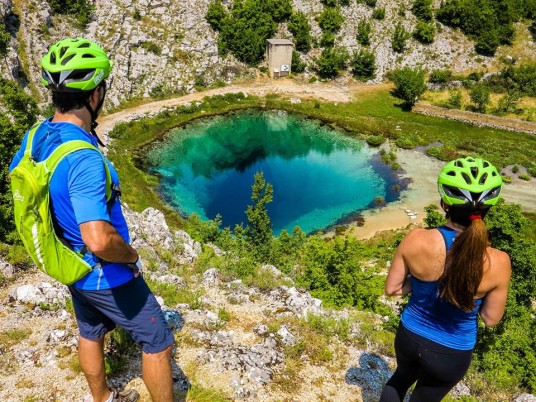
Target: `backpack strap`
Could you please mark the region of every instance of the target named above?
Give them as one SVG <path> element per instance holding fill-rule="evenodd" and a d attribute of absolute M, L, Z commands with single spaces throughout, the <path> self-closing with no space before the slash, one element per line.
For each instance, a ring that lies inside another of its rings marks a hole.
<path fill-rule="evenodd" d="M 106 201 L 109 202 L 113 195 L 113 190 L 114 188 L 109 167 L 101 151 L 90 143 L 82 140 L 71 140 L 58 146 L 46 160 L 46 166 L 49 171 L 53 172 L 59 163 L 69 154 L 78 150 L 85 149 L 89 149 L 94 150 L 102 156 L 106 174 L 106 187 L 105 191 L 106 197 Z"/>
<path fill-rule="evenodd" d="M 29 158 L 32 159 L 32 148 L 34 135 L 41 123 L 37 122 L 30 128 L 30 129 L 28 133 L 27 142 L 26 149 L 25 147 L 24 155 Z"/>

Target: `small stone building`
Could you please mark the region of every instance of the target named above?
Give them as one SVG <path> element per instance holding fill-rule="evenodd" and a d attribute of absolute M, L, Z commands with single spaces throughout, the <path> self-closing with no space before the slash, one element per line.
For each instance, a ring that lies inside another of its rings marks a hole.
<path fill-rule="evenodd" d="M 266 48 L 268 63 L 269 75 L 271 78 L 284 76 L 288 76 L 291 71 L 291 65 L 293 48 L 293 44 L 290 40 L 282 39 L 268 39 Z"/>

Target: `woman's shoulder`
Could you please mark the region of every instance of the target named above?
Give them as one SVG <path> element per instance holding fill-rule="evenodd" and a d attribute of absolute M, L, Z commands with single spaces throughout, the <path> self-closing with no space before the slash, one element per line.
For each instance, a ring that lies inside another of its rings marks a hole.
<path fill-rule="evenodd" d="M 400 245 L 405 251 L 409 251 L 413 253 L 420 253 L 424 251 L 433 251 L 435 245 L 440 246 L 444 244 L 441 233 L 437 229 L 432 229 L 414 228 L 407 233 Z"/>

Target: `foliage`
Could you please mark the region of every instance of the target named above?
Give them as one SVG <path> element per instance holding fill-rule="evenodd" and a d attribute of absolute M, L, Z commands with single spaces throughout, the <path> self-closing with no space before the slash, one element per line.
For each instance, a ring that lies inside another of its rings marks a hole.
<path fill-rule="evenodd" d="M 348 60 L 349 56 L 345 48 L 339 47 L 334 47 L 332 48 L 327 48 L 323 50 L 317 62 L 317 68 L 319 75 L 323 78 L 332 78 L 337 76 L 341 70 L 347 67 Z"/>
<path fill-rule="evenodd" d="M 267 260 L 271 249 L 272 229 L 266 206 L 273 200 L 273 188 L 271 184 L 265 182 L 263 172 L 257 172 L 254 177 L 254 182 L 252 188 L 252 194 L 251 199 L 254 205 L 249 205 L 246 211 L 248 222 L 246 233 L 249 242 L 257 253 L 257 257 L 261 261 Z"/>
<path fill-rule="evenodd" d="M 456 91 L 451 93 L 447 102 L 446 106 L 450 108 L 457 109 L 461 109 L 462 103 L 462 95 L 461 91 Z"/>
<path fill-rule="evenodd" d="M 90 22 L 91 14 L 94 10 L 94 8 L 91 3 L 87 0 L 47 0 L 53 12 L 55 13 L 74 16 L 80 25 L 84 27 Z"/>
<path fill-rule="evenodd" d="M 379 20 L 383 20 L 385 17 L 385 8 L 375 8 L 372 13 L 372 18 Z"/>
<path fill-rule="evenodd" d="M 424 44 L 430 44 L 434 41 L 435 33 L 435 23 L 428 23 L 420 20 L 417 24 L 415 29 L 412 34 L 415 39 Z"/>
<path fill-rule="evenodd" d="M 359 21 L 357 28 L 357 42 L 363 46 L 369 46 L 370 44 L 371 24 L 365 19 Z"/>
<path fill-rule="evenodd" d="M 11 39 L 10 33 L 6 31 L 5 23 L 1 22 L 3 23 L 0 23 L 0 55 L 5 57 L 7 55 L 8 47 L 9 44 Z"/>
<path fill-rule="evenodd" d="M 162 50 L 160 47 L 160 46 L 153 42 L 148 41 L 146 42 L 142 42 L 141 45 L 142 48 L 156 55 L 161 55 Z"/>
<path fill-rule="evenodd" d="M 439 69 L 437 70 L 433 70 L 430 74 L 428 81 L 432 83 L 441 84 L 445 84 L 449 83 L 452 78 L 453 72 L 449 69 Z"/>
<path fill-rule="evenodd" d="M 393 79 L 395 86 L 395 96 L 401 99 L 409 106 L 413 106 L 418 99 L 420 95 L 422 95 L 426 89 L 425 80 L 425 71 L 419 68 L 413 69 L 409 67 L 403 67 L 405 68 L 394 70 Z"/>
<path fill-rule="evenodd" d="M 308 20 L 306 16 L 303 12 L 299 11 L 297 12 L 293 12 L 291 16 L 288 24 L 288 28 L 295 38 L 294 42 L 296 47 L 296 50 L 300 51 L 305 52 L 309 51 L 311 47 L 311 28 Z"/>
<path fill-rule="evenodd" d="M 411 10 L 416 17 L 421 20 L 427 22 L 431 22 L 433 19 L 432 0 L 414 0 L 413 5 Z"/>
<path fill-rule="evenodd" d="M 471 101 L 475 104 L 476 110 L 481 113 L 486 113 L 486 107 L 489 102 L 490 98 L 490 91 L 488 87 L 483 84 L 479 83 L 475 84 L 469 93 Z"/>
<path fill-rule="evenodd" d="M 344 21 L 344 17 L 343 17 L 339 8 L 328 7 L 324 9 L 320 15 L 318 16 L 317 21 L 320 27 L 324 31 L 328 31 L 332 33 L 335 33 L 339 31 Z"/>
<path fill-rule="evenodd" d="M 222 29 L 225 18 L 228 17 L 228 13 L 221 0 L 215 0 L 209 4 L 207 12 L 205 18 L 213 30 L 217 31 L 221 31 Z"/>
<path fill-rule="evenodd" d="M 231 51 L 239 61 L 251 64 L 255 64 L 261 61 L 265 53 L 266 40 L 273 36 L 277 28 L 278 23 L 285 21 L 291 16 L 292 8 L 290 0 L 249 0 L 245 1 L 235 0 L 228 13 L 218 2 L 210 4 L 205 18 L 215 30 L 219 30 L 218 49 L 221 54 Z"/>
<path fill-rule="evenodd" d="M 327 48 L 327 47 L 331 47 L 333 46 L 335 42 L 335 38 L 334 34 L 330 31 L 324 31 L 322 34 L 321 38 L 320 43 L 321 46 Z"/>
<path fill-rule="evenodd" d="M 291 67 L 291 71 L 295 73 L 300 73 L 304 71 L 306 67 L 306 65 L 302 60 L 299 52 L 295 51 L 294 50 L 292 54 Z"/>
<path fill-rule="evenodd" d="M 354 51 L 353 57 L 351 63 L 352 69 L 352 73 L 354 77 L 360 80 L 366 80 L 374 78 L 375 74 L 376 65 L 375 64 L 375 54 L 367 50 L 361 50 L 358 52 Z"/>
<path fill-rule="evenodd" d="M 378 146 L 385 142 L 386 140 L 386 138 L 382 135 L 373 135 L 375 136 L 370 136 L 366 138 L 367 144 L 369 144 L 371 146 Z"/>
<path fill-rule="evenodd" d="M 500 74 L 496 74 L 489 77 L 485 80 L 486 85 L 494 92 L 514 94 L 514 92 L 518 92 L 520 96 L 536 96 L 536 62 L 527 62 L 516 66 L 514 62 L 508 62 L 501 70 Z"/>
<path fill-rule="evenodd" d="M 446 222 L 445 216 L 438 211 L 438 207 L 434 204 L 432 204 L 425 207 L 426 216 L 424 218 L 425 228 L 428 229 L 435 228 L 445 224 Z"/>
<path fill-rule="evenodd" d="M 513 23 L 526 16 L 529 12 L 524 6 L 529 4 L 528 2 L 520 0 L 447 0 L 441 4 L 436 16 L 437 19 L 447 25 L 454 27 L 458 27 L 467 35 L 476 41 L 475 49 L 478 53 L 491 56 L 494 55 L 497 48 L 500 44 L 512 44 L 514 33 Z"/>
<path fill-rule="evenodd" d="M 407 39 L 410 37 L 410 34 L 408 33 L 400 22 L 398 22 L 397 26 L 396 24 L 395 30 L 392 36 L 392 47 L 394 51 L 400 53 L 404 51 L 405 49 Z"/>

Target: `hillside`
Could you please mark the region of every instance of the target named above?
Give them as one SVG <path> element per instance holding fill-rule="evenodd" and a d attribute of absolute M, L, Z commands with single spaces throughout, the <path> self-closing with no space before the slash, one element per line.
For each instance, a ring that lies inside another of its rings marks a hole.
<path fill-rule="evenodd" d="M 534 98 L 527 97 L 527 118 L 509 119 L 470 112 L 469 90 L 464 92 L 465 110 L 439 108 L 433 99 L 440 91 L 427 91 L 428 98 L 408 114 L 391 95 L 393 84 L 387 82 L 388 72 L 402 66 L 421 67 L 428 71 L 447 69 L 461 76 L 477 71 L 489 77 L 501 70 L 507 55 L 534 61 L 536 45 L 529 32 L 530 20 L 515 23 L 516 39 L 511 46 L 500 45 L 494 57 L 475 53 L 475 40 L 436 20 L 435 40 L 429 45 L 407 36 L 404 51 L 394 51 L 391 38 L 399 25 L 410 34 L 420 22 L 411 10 L 414 0 L 292 0 L 292 11 L 303 12 L 311 28 L 312 48 L 299 52 L 306 70 L 288 79 L 270 80 L 266 73 L 266 61 L 246 65 L 232 52 L 219 52 L 219 33 L 207 22 L 206 13 L 213 0 L 79 0 L 95 8 L 83 25 L 76 15 L 59 14 L 51 5 L 78 2 L 51 0 L 0 0 L 0 12 L 9 36 L 0 59 L 0 125 L 0 298 L 0 400 L 10 402 L 92 402 L 77 360 L 77 329 L 68 290 L 29 265 L 26 254 L 14 240 L 6 166 L 26 127 L 49 113 L 47 93 L 40 83 L 39 61 L 49 44 L 66 36 L 84 36 L 100 42 L 114 63 L 105 109 L 97 131 L 104 139 L 115 165 L 119 168 L 125 194 L 122 200 L 134 245 L 141 253 L 147 279 L 162 305 L 177 342 L 172 363 L 178 401 L 199 402 L 240 401 L 339 402 L 376 401 L 395 365 L 393 341 L 400 301 L 382 297 L 383 282 L 395 248 L 410 224 L 422 225 L 426 206 L 436 202 L 436 172 L 446 156 L 476 152 L 504 161 L 502 171 L 511 182 L 502 193 L 506 200 L 488 220 L 496 242 L 513 256 L 514 272 L 507 313 L 502 325 L 492 330 L 483 330 L 469 375 L 448 395 L 447 402 L 535 402 L 536 380 L 535 300 L 536 234 L 534 164 L 536 123 L 530 119 Z M 400 174 L 412 182 L 403 201 L 366 212 L 365 224 L 351 233 L 306 236 L 301 230 L 270 242 L 273 253 L 263 260 L 246 235 L 217 230 L 218 225 L 172 215 L 150 186 L 155 182 L 135 165 L 137 153 L 161 131 L 206 115 L 231 111 L 243 107 L 282 109 L 321 120 L 363 140 L 381 136 L 381 150 L 393 155 Z M 316 68 L 327 36 L 318 19 L 328 4 L 337 4 L 343 19 L 329 47 L 344 48 L 350 57 L 356 51 L 368 49 L 375 55 L 375 74 L 362 82 L 354 78 L 349 64 L 328 80 Z M 140 351 L 116 331 L 106 342 L 107 366 L 113 386 L 139 389 L 142 402 L 150 400 L 141 378 Z M 370 44 L 365 47 L 356 39 L 359 21 L 372 21 Z M 276 26 L 274 37 L 294 39 L 287 19 Z M 410 220 L 408 207 L 419 212 L 418 219 Z M 226 0 L 220 3 L 229 11 L 234 1 Z M 284 0 L 265 0 L 266 4 L 283 4 Z M 432 0 L 435 11 L 444 2 Z M 433 147 L 437 160 L 425 152 Z M 484 133 L 492 140 L 482 145 Z M 145 137 L 132 141 L 141 131 Z"/>
<path fill-rule="evenodd" d="M 44 102 L 47 92 L 40 86 L 38 62 L 50 44 L 64 37 L 86 36 L 99 42 L 109 54 L 114 63 L 107 106 L 116 106 L 128 99 L 169 94 L 182 94 L 194 91 L 196 87 L 230 83 L 239 78 L 255 76 L 255 69 L 237 61 L 230 52 L 223 56 L 218 53 L 218 34 L 211 29 L 205 18 L 210 0 L 192 1 L 150 0 L 120 0 L 88 2 L 96 7 L 86 27 L 82 29 L 73 16 L 54 13 L 46 0 L 0 0 L 0 9 L 11 37 L 7 45 L 5 62 L 0 64 L 0 75 L 7 78 L 16 78 Z M 343 23 L 335 36 L 335 45 L 344 47 L 349 53 L 364 48 L 357 43 L 356 31 L 359 21 L 368 20 L 372 22 L 369 48 L 376 56 L 376 73 L 371 83 L 381 82 L 388 71 L 403 66 L 421 66 L 430 71 L 448 67 L 455 72 L 494 69 L 498 57 L 508 54 L 508 48 L 500 48 L 496 58 L 474 54 L 474 41 L 468 39 L 459 31 L 440 24 L 433 43 L 425 45 L 411 38 L 407 40 L 406 49 L 398 54 L 391 46 L 391 38 L 398 22 L 410 33 L 415 27 L 418 21 L 411 11 L 411 0 L 387 1 L 379 0 L 374 9 L 385 9 L 384 19 L 372 19 L 373 8 L 361 2 L 352 1 L 342 8 Z M 318 43 L 323 33 L 317 21 L 324 7 L 319 0 L 296 0 L 292 2 L 292 11 L 305 13 L 310 26 L 312 39 Z M 304 79 L 314 75 L 313 67 L 323 48 L 319 46 L 302 53 L 307 66 Z M 286 21 L 278 25 L 275 37 L 293 39 Z M 529 42 L 516 48 L 516 56 L 534 53 L 534 44 Z M 521 33 L 527 31 L 526 24 L 517 24 Z M 434 7 L 439 7 L 440 2 L 436 0 Z"/>

